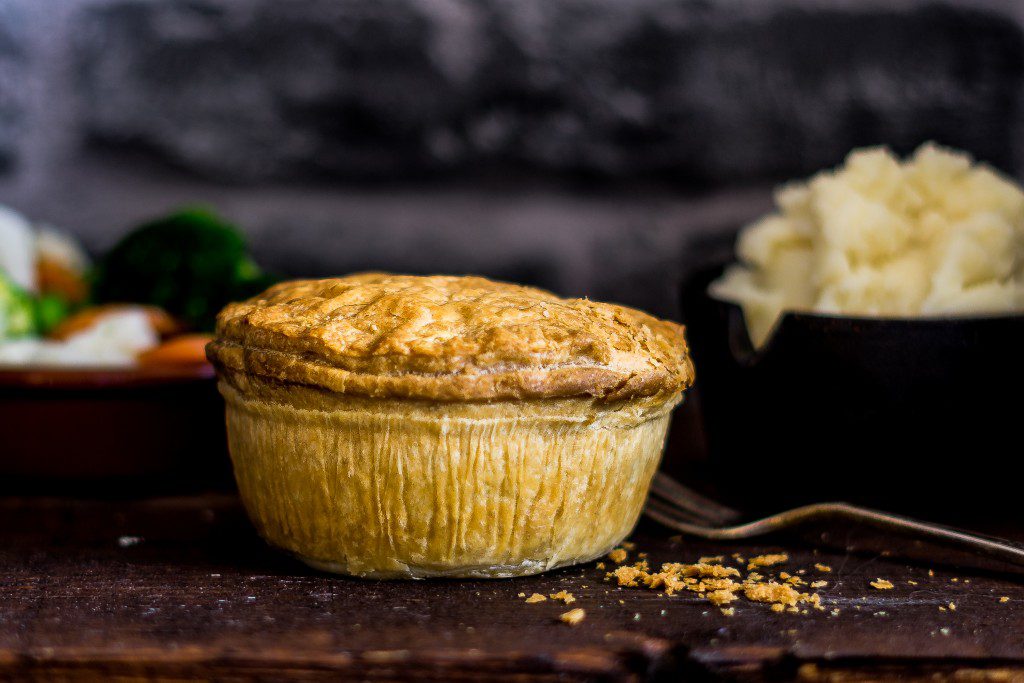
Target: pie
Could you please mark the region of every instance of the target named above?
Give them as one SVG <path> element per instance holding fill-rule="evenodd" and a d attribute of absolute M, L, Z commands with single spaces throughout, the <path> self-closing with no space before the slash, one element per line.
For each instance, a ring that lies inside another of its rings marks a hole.
<path fill-rule="evenodd" d="M 399 275 L 368 273 L 339 278 L 284 282 L 245 302 L 229 304 L 218 316 L 215 340 L 207 348 L 225 398 L 229 447 L 242 500 L 256 528 L 268 542 L 323 570 L 367 577 L 504 577 L 535 573 L 600 557 L 626 537 L 638 518 L 662 452 L 670 415 L 694 377 L 682 326 L 621 306 L 559 297 L 542 290 L 475 277 Z"/>

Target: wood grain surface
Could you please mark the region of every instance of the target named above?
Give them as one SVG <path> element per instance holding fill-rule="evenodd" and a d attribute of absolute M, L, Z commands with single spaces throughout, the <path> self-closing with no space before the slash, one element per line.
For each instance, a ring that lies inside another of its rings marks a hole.
<path fill-rule="evenodd" d="M 366 581 L 316 573 L 266 546 L 254 533 L 233 495 L 212 495 L 135 501 L 89 501 L 13 498 L 0 500 L 0 680 L 174 679 L 189 678 L 244 680 L 353 678 L 375 680 L 582 680 L 627 681 L 725 677 L 755 680 L 872 680 L 895 677 L 936 680 L 1011 680 L 1024 677 L 1024 595 L 1019 574 L 980 564 L 972 568 L 945 566 L 937 561 L 896 558 L 895 551 L 956 561 L 956 557 L 895 538 L 879 539 L 843 529 L 810 530 L 812 540 L 786 537 L 755 545 L 718 545 L 675 538 L 659 527 L 642 524 L 633 539 L 651 562 L 692 561 L 703 555 L 786 551 L 791 561 L 774 569 L 813 571 L 816 561 L 834 568 L 819 591 L 827 610 L 805 614 L 773 613 L 767 606 L 742 600 L 731 617 L 691 593 L 667 597 L 653 591 L 614 587 L 593 563 L 536 577 L 500 580 L 392 582 Z M 588 617 L 575 628 L 557 620 L 569 608 L 552 600 L 528 605 L 518 595 L 564 590 L 574 593 Z M 889 579 L 896 587 L 882 592 L 869 586 L 877 578 Z"/>

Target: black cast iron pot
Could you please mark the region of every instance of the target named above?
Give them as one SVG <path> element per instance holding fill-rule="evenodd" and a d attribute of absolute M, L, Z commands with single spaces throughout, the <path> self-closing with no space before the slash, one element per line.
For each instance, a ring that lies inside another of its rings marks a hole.
<path fill-rule="evenodd" d="M 947 520 L 995 519 L 1024 524 L 1021 501 L 1024 442 L 1024 315 L 913 319 L 888 319 L 789 313 L 783 317 L 763 349 L 752 348 L 740 307 L 709 297 L 707 287 L 724 269 L 719 266 L 696 271 L 684 285 L 682 305 L 695 363 L 711 466 L 717 489 L 745 509 L 768 511 L 798 503 L 838 499 Z"/>

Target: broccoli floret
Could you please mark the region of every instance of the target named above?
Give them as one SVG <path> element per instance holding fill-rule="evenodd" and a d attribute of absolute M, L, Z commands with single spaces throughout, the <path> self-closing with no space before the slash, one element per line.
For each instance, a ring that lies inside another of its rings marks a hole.
<path fill-rule="evenodd" d="M 272 282 L 273 278 L 263 273 L 249 257 L 244 239 L 237 229 L 210 211 L 196 208 L 184 210 L 141 226 L 122 239 L 98 264 L 95 275 L 94 295 L 97 302 L 132 302 L 158 305 L 198 330 L 212 330 L 217 312 L 227 303 L 256 294 Z"/>
<path fill-rule="evenodd" d="M 32 335 L 37 332 L 35 302 L 32 296 L 9 279 L 4 273 L 0 270 L 0 339 L 8 339 Z"/>
<path fill-rule="evenodd" d="M 51 294 L 42 294 L 36 300 L 34 309 L 37 329 L 40 334 L 46 335 L 66 318 L 71 311 L 71 307 L 67 301 L 59 295 Z"/>

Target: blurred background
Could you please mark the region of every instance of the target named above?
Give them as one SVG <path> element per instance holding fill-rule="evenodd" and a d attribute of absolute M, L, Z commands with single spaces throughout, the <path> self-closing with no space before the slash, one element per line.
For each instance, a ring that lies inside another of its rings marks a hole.
<path fill-rule="evenodd" d="M 967 150 L 1007 172 L 1020 177 L 1024 123 L 1020 102 L 1024 86 L 1024 4 L 1011 2 L 852 1 L 500 0 L 0 0 L 0 203 L 74 232 L 95 252 L 108 248 L 131 226 L 183 204 L 207 203 L 245 229 L 258 262 L 284 275 L 328 275 L 375 267 L 410 272 L 473 272 L 636 305 L 668 317 L 678 313 L 677 283 L 695 237 L 729 233 L 770 207 L 770 189 L 776 182 L 837 164 L 852 147 L 886 142 L 903 154 L 928 139 Z"/>

